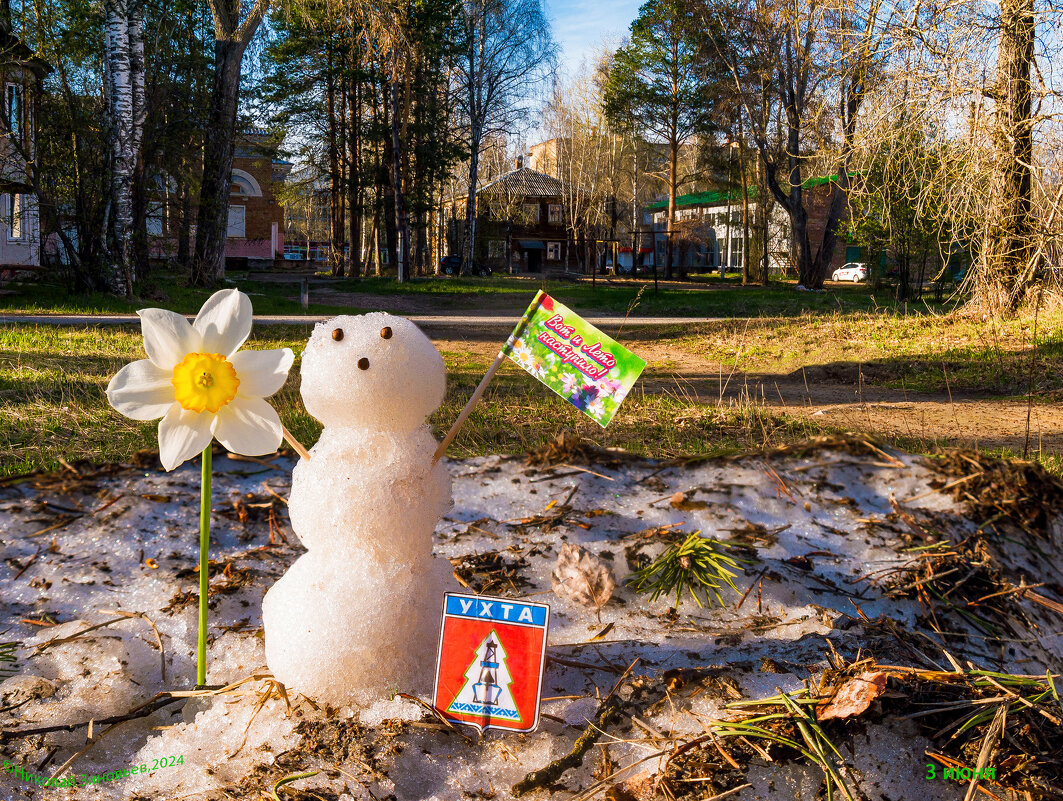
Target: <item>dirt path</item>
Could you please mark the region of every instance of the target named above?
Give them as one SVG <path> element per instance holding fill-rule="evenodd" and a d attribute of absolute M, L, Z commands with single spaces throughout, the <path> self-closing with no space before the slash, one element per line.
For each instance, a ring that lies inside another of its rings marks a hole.
<path fill-rule="evenodd" d="M 845 430 L 876 432 L 884 436 L 929 440 L 956 446 L 987 448 L 1007 448 L 1021 454 L 1027 444 L 1027 418 L 1029 412 L 1029 453 L 1063 453 L 1063 408 L 1055 404 L 1035 401 L 1031 407 L 1024 398 L 987 396 L 968 393 L 916 393 L 863 383 L 858 377 L 852 381 L 803 380 L 800 373 L 744 373 L 664 344 L 640 341 L 635 349 L 649 364 L 639 383 L 647 392 L 668 393 L 709 405 L 754 402 L 763 404 L 780 413 Z M 492 359 L 500 343 L 491 339 L 470 339 L 453 331 L 441 331 L 433 339 L 442 351 L 467 351 Z"/>

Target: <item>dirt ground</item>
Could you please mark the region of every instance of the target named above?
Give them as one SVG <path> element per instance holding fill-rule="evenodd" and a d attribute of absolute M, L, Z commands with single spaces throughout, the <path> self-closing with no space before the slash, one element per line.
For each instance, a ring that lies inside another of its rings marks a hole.
<path fill-rule="evenodd" d="M 850 370 L 829 370 L 811 366 L 793 373 L 740 372 L 727 365 L 704 359 L 668 344 L 640 341 L 631 347 L 649 363 L 638 384 L 647 392 L 668 393 L 710 404 L 758 401 L 778 412 L 844 430 L 873 432 L 886 438 L 906 437 L 951 445 L 990 449 L 1007 448 L 1019 454 L 1058 453 L 1063 451 L 1063 408 L 1035 397 L 1032 405 L 1023 397 L 1004 397 L 967 392 L 917 393 L 867 383 L 857 364 Z M 500 343 L 461 331 L 440 329 L 429 332 L 440 350 L 464 350 L 490 358 L 494 356 Z"/>

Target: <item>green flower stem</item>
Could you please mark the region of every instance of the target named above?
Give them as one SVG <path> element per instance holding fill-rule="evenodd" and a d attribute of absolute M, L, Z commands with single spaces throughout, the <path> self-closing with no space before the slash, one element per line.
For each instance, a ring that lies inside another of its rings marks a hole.
<path fill-rule="evenodd" d="M 212 472 L 212 455 L 211 446 L 209 443 L 202 453 L 202 461 L 200 517 L 200 547 L 198 639 L 197 654 L 197 685 L 206 685 L 206 637 L 209 585 L 209 546 Z"/>

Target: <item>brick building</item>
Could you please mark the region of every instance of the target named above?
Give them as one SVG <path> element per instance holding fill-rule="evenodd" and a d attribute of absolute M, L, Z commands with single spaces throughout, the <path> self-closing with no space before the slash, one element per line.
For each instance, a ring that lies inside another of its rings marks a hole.
<path fill-rule="evenodd" d="M 807 214 L 807 228 L 813 256 L 822 241 L 822 237 L 835 187 L 837 175 L 810 178 L 802 184 L 804 201 Z M 870 267 L 870 257 L 860 246 L 853 244 L 848 234 L 850 213 L 847 205 L 838 224 L 836 244 L 826 275 L 829 280 L 833 272 L 849 262 L 863 262 Z"/>
<path fill-rule="evenodd" d="M 228 267 L 272 267 L 275 260 L 284 257 L 284 211 L 277 196 L 291 168 L 291 163 L 278 158 L 275 145 L 266 131 L 252 130 L 237 136 L 232 173 L 226 247 L 226 262 Z M 147 226 L 152 258 L 168 258 L 176 253 L 180 224 L 178 204 L 167 202 L 169 193 L 164 190 L 149 206 Z M 195 208 L 193 204 L 191 219 L 195 220 Z"/>

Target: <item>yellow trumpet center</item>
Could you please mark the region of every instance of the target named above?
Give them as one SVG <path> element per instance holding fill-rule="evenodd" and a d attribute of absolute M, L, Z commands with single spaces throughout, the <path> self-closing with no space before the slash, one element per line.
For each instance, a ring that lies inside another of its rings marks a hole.
<path fill-rule="evenodd" d="M 203 353 L 189 353 L 174 368 L 171 382 L 175 391 L 175 400 L 183 408 L 190 411 L 216 413 L 236 396 L 240 381 L 232 364 L 224 357 L 219 354 Z"/>

